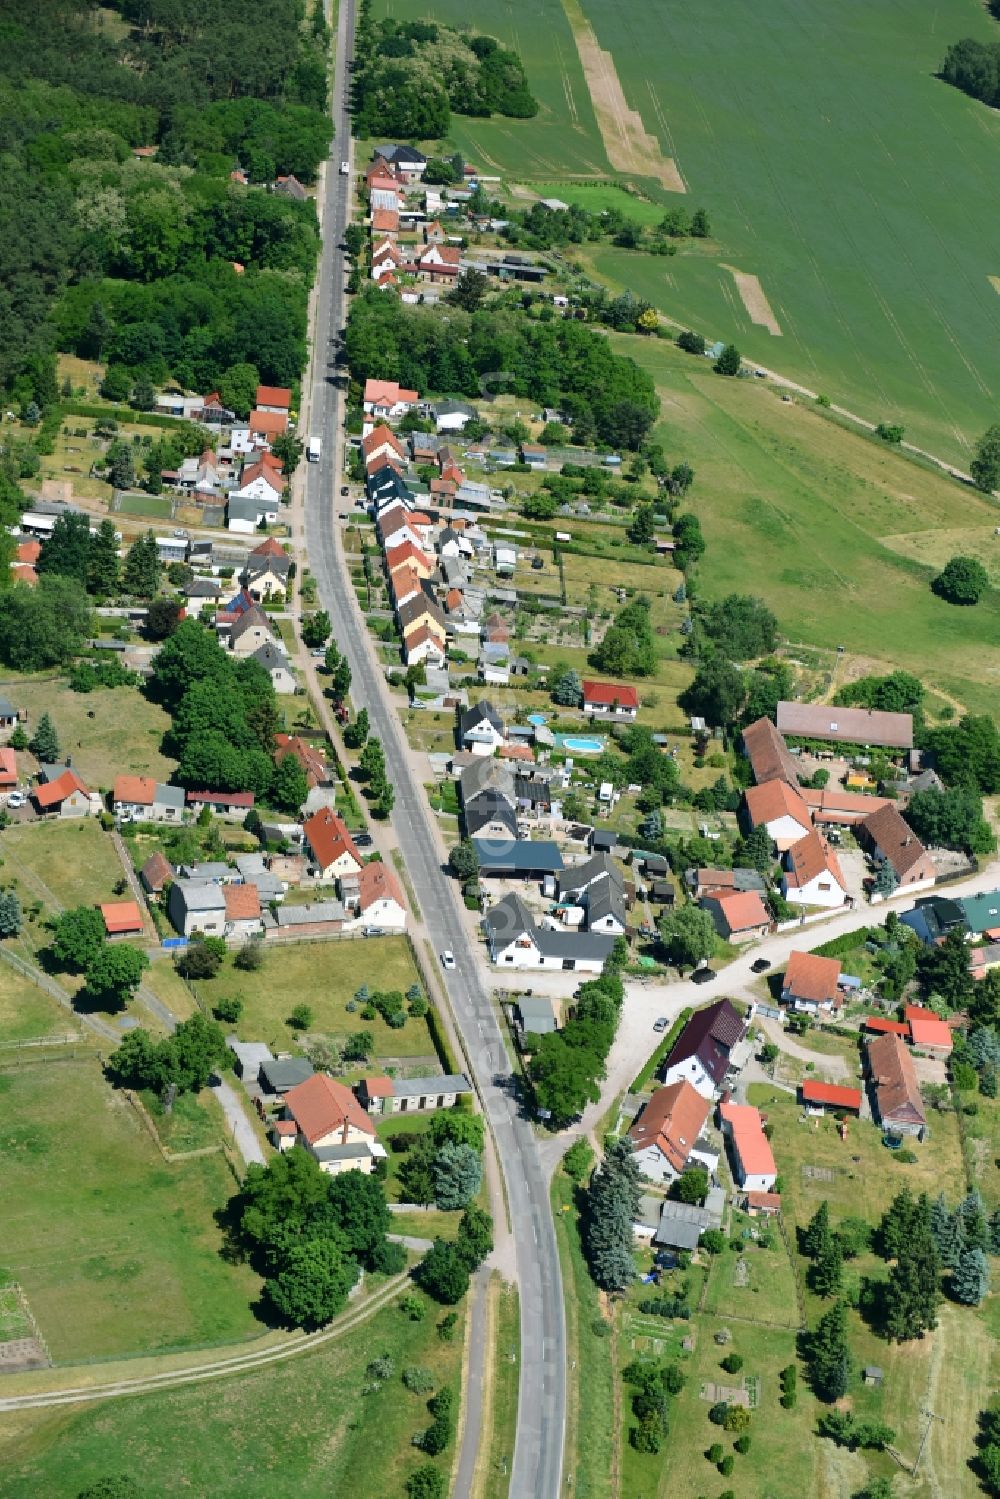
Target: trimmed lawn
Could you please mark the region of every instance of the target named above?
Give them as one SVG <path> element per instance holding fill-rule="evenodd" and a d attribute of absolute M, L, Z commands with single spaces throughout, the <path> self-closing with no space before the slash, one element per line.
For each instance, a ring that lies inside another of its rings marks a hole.
<path fill-rule="evenodd" d="M 234 1182 L 220 1154 L 173 1166 L 165 1166 L 145 1128 L 121 1096 L 107 1087 L 96 1059 L 52 1063 L 0 1075 L 4 1123 L 0 1163 L 0 1196 L 4 1203 L 4 1272 L 21 1284 L 57 1362 L 242 1340 L 260 1332 L 249 1308 L 261 1284 L 247 1267 L 227 1265 L 220 1256 L 221 1236 L 213 1216 L 233 1194 Z"/>
<path fill-rule="evenodd" d="M 374 1036 L 376 1057 L 429 1056 L 435 1052 L 425 1020 L 408 1017 L 404 1028 L 394 1031 L 379 1017 L 369 1022 L 361 1018 L 360 1007 L 352 1014 L 345 1007 L 364 983 L 372 990 L 406 990 L 420 980 L 405 937 L 377 938 L 265 946 L 262 967 L 254 973 L 237 970 L 230 955 L 215 979 L 196 985 L 200 997 L 210 1006 L 224 995 L 236 993 L 244 999 L 244 1009 L 235 1030 L 242 1040 L 263 1040 L 273 1049 L 302 1050 L 302 1036 L 287 1024 L 287 1018 L 296 1004 L 307 1003 L 314 1013 L 309 1032 L 342 1038 L 357 1030 L 369 1029 Z"/>
<path fill-rule="evenodd" d="M 388 1172 L 384 1185 L 388 1201 L 404 1201 L 399 1186 L 399 1170 L 407 1158 L 407 1152 L 392 1149 L 391 1140 L 403 1135 L 411 1139 L 427 1133 L 434 1113 L 430 1112 L 425 1114 L 378 1116 L 374 1118 L 377 1136 L 388 1152 L 387 1163 Z"/>
<path fill-rule="evenodd" d="M 190 1492 L 202 1499 L 247 1499 L 247 1495 L 294 1495 L 298 1499 L 354 1499 L 362 1494 L 401 1495 L 407 1475 L 427 1459 L 411 1446 L 411 1437 L 430 1423 L 425 1395 L 410 1394 L 401 1383 L 401 1369 L 414 1364 L 429 1370 L 437 1388 L 449 1383 L 459 1390 L 463 1342 L 463 1307 L 453 1341 L 445 1344 L 435 1332 L 443 1310 L 428 1302 L 425 1320 L 412 1323 L 393 1305 L 318 1352 L 229 1381 L 223 1380 L 67 1412 L 39 1412 L 18 1423 L 5 1453 L 4 1499 L 74 1499 L 82 1487 L 123 1468 L 142 1476 L 143 1492 L 151 1496 Z M 389 1350 L 395 1373 L 372 1393 L 362 1396 L 367 1363 Z M 451 1447 L 436 1462 L 447 1474 L 454 1453 Z M 284 1392 L 287 1418 L 275 1419 Z"/>
<path fill-rule="evenodd" d="M 21 887 L 22 900 L 41 899 L 48 915 L 54 914 L 46 891 L 68 908 L 80 905 L 90 906 L 120 898 L 114 895 L 114 885 L 123 875 L 122 867 L 109 835 L 103 832 L 95 818 L 29 822 L 8 829 L 4 834 L 2 854 L 6 878 Z"/>
<path fill-rule="evenodd" d="M 153 1121 L 162 1146 L 173 1153 L 183 1153 L 217 1145 L 227 1130 L 221 1107 L 210 1090 L 206 1089 L 197 1095 L 187 1093 L 178 1095 L 169 1113 L 165 1112 L 159 1096 L 146 1090 L 141 1095 L 142 1102 Z"/>
<path fill-rule="evenodd" d="M 82 1034 L 78 1023 L 72 1015 L 47 994 L 3 962 L 0 966 L 0 1044 L 5 1045 L 51 1037 L 61 1037 L 71 1033 Z"/>
<path fill-rule="evenodd" d="M 571 205 L 577 205 L 594 214 L 606 211 L 619 211 L 635 222 L 647 225 L 659 224 L 665 214 L 663 205 L 638 196 L 612 181 L 596 183 L 554 181 L 549 183 L 531 183 L 531 190 L 541 198 L 555 197 Z"/>
<path fill-rule="evenodd" d="M 62 681 L 9 678 L 4 681 L 3 691 L 19 709 L 27 709 L 29 738 L 42 713 L 48 712 L 56 729 L 63 754 L 72 754 L 74 767 L 92 790 L 110 789 L 116 775 L 125 772 L 150 775 L 160 780 L 167 780 L 177 763 L 161 754 L 161 741 L 170 724 L 167 713 L 134 688 L 98 689 L 89 693 L 75 693 Z"/>
<path fill-rule="evenodd" d="M 197 1008 L 197 1004 L 188 986 L 176 971 L 170 958 L 165 956 L 152 960 L 142 979 L 144 984 L 180 1021 L 189 1018 Z"/>
<path fill-rule="evenodd" d="M 396 1234 L 425 1239 L 440 1238 L 447 1241 L 453 1241 L 457 1238 L 459 1225 L 462 1215 L 461 1211 L 443 1211 L 431 1208 L 426 1210 L 416 1210 L 404 1213 L 393 1213 L 390 1231 Z"/>
<path fill-rule="evenodd" d="M 720 1315 L 731 1315 L 793 1330 L 799 1325 L 793 1269 L 779 1233 L 773 1230 L 774 1247 L 765 1249 L 748 1240 L 742 1254 L 728 1248 L 720 1254 L 711 1256 L 704 1311 Z M 735 1214 L 733 1232 L 745 1227 L 749 1221 Z"/>

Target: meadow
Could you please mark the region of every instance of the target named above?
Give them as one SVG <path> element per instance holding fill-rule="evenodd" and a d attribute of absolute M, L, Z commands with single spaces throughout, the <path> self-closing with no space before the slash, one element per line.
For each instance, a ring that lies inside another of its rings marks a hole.
<path fill-rule="evenodd" d="M 807 403 L 784 402 L 764 382 L 727 380 L 714 374 L 707 361 L 683 354 L 667 342 L 615 336 L 616 345 L 651 371 L 661 396 L 661 417 L 656 432 L 671 461 L 688 460 L 697 474 L 688 505 L 698 514 L 708 547 L 698 572 L 701 595 L 712 600 L 735 590 L 764 596 L 791 644 L 822 649 L 831 670 L 838 644 L 861 671 L 906 667 L 959 708 L 995 713 L 1000 707 L 1000 594 L 992 590 L 975 609 L 953 607 L 931 593 L 932 567 L 914 557 L 924 551 L 980 551 L 986 534 L 1000 556 L 1000 541 L 994 536 L 997 508 L 983 496 L 911 460 L 874 439 L 843 427 Z"/>
<path fill-rule="evenodd" d="M 82 1058 L 23 1067 L 0 1074 L 3 1125 L 0 1158 L 0 1194 L 4 1203 L 3 1278 L 19 1282 L 57 1363 L 121 1354 L 244 1340 L 260 1330 L 250 1310 L 261 1283 L 247 1267 L 228 1265 L 220 1258 L 221 1234 L 213 1218 L 235 1189 L 221 1153 L 167 1167 L 145 1130 L 122 1096 L 109 1090 L 95 1058 Z"/>
<path fill-rule="evenodd" d="M 436 1387 L 459 1380 L 463 1347 L 462 1306 L 453 1342 L 442 1342 L 435 1329 L 441 1312 L 430 1304 L 423 1321 L 410 1321 L 393 1304 L 318 1352 L 240 1377 L 89 1407 L 0 1417 L 5 1499 L 27 1499 L 43 1493 L 51 1499 L 74 1499 L 82 1487 L 123 1469 L 142 1475 L 143 1493 L 160 1496 L 189 1490 L 205 1499 L 246 1499 L 246 1495 L 287 1494 L 302 1499 L 352 1498 L 363 1493 L 402 1494 L 405 1479 L 422 1457 L 410 1444 L 411 1436 L 429 1424 L 425 1395 L 410 1394 L 400 1382 L 401 1369 L 417 1365 L 427 1369 Z M 366 1364 L 388 1350 L 392 1355 L 394 1374 L 362 1399 Z M 452 1447 L 437 1462 L 447 1472 L 454 1451 Z"/>

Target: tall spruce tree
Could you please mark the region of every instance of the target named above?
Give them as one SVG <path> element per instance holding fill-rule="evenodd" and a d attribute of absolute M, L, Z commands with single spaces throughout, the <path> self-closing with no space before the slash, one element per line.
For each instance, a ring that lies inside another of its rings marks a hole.
<path fill-rule="evenodd" d="M 930 1226 L 929 1207 L 925 1216 L 915 1215 L 909 1235 L 898 1245 L 896 1261 L 882 1290 L 882 1311 L 885 1331 L 890 1340 L 900 1342 L 917 1338 L 936 1326 L 936 1312 L 941 1300 L 940 1274 L 941 1264 Z"/>
<path fill-rule="evenodd" d="M 831 1238 L 828 1201 L 823 1200 L 801 1235 L 801 1247 L 803 1254 L 814 1260 Z"/>
<path fill-rule="evenodd" d="M 40 762 L 49 764 L 58 763 L 60 755 L 60 746 L 57 733 L 48 713 L 43 713 L 37 724 L 34 734 L 30 742 L 30 748 L 32 752 Z"/>
<path fill-rule="evenodd" d="M 124 588 L 127 593 L 144 598 L 151 598 L 159 589 L 162 570 L 156 540 L 151 530 L 145 536 L 137 539 L 130 548 L 126 558 L 124 572 Z"/>
<path fill-rule="evenodd" d="M 808 1361 L 813 1389 L 819 1398 L 831 1402 L 841 1398 L 847 1392 L 852 1366 L 847 1330 L 847 1317 L 845 1303 L 839 1299 L 822 1316 L 808 1339 Z"/>
<path fill-rule="evenodd" d="M 985 1299 L 990 1287 L 990 1273 L 988 1261 L 982 1249 L 977 1247 L 967 1247 L 962 1250 L 951 1278 L 951 1290 L 956 1299 L 967 1305 L 978 1305 Z"/>
<path fill-rule="evenodd" d="M 636 1273 L 633 1252 L 633 1227 L 640 1197 L 639 1172 L 630 1140 L 616 1140 L 609 1146 L 602 1164 L 594 1175 L 588 1192 L 584 1234 L 584 1242 L 592 1277 L 601 1288 L 610 1291 L 622 1291 L 632 1282 Z"/>

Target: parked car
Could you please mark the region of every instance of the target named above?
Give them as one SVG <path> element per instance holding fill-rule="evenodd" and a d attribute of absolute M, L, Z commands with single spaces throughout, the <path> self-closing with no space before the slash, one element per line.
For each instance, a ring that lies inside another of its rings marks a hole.
<path fill-rule="evenodd" d="M 751 968 L 753 973 L 758 974 L 766 972 L 770 966 L 770 962 L 765 958 L 761 957 L 753 961 Z"/>
<path fill-rule="evenodd" d="M 7 798 L 7 807 L 13 809 L 18 809 L 22 807 L 26 804 L 27 800 L 26 794 L 16 790 L 10 793 Z"/>
<path fill-rule="evenodd" d="M 184 529 L 175 529 L 172 534 L 174 538 L 181 539 L 187 539 L 189 533 Z"/>
<path fill-rule="evenodd" d="M 372 926 L 368 926 L 363 929 L 363 935 L 366 937 L 381 937 L 386 935 L 384 929 Z"/>
<path fill-rule="evenodd" d="M 445 970 L 454 970 L 456 966 L 454 955 L 451 950 L 443 950 L 440 955 L 442 964 Z"/>
<path fill-rule="evenodd" d="M 366 832 L 361 832 L 352 835 L 353 841 L 357 847 L 368 847 L 372 846 L 373 840 L 372 835 Z"/>
<path fill-rule="evenodd" d="M 713 980 L 716 976 L 715 971 L 708 967 L 695 970 L 691 976 L 692 981 L 698 984 L 704 984 Z"/>
<path fill-rule="evenodd" d="M 669 1021 L 668 1017 L 659 1017 L 654 1023 L 653 1028 L 655 1033 L 662 1033 L 668 1029 Z"/>
<path fill-rule="evenodd" d="M 347 497 L 349 494 L 349 487 L 345 485 L 341 487 L 340 491 L 341 497 Z"/>
<path fill-rule="evenodd" d="M 326 651 L 324 648 L 315 648 L 310 651 L 310 656 L 314 659 L 325 659 Z"/>

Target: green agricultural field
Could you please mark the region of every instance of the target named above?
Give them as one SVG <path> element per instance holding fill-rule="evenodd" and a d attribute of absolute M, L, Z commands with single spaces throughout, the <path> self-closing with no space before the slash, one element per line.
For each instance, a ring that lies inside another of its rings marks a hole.
<path fill-rule="evenodd" d="M 608 171 L 608 164 L 571 31 L 560 0 L 538 0 L 529 7 L 508 2 L 498 8 L 480 4 L 470 6 L 456 0 L 379 0 L 375 13 L 406 19 L 431 19 L 457 27 L 475 26 L 518 50 L 528 73 L 531 89 L 541 108 L 534 120 L 478 119 L 452 114 L 448 143 L 432 143 L 434 150 L 458 149 L 483 171 L 552 181 L 564 175 L 602 178 Z"/>
<path fill-rule="evenodd" d="M 858 671 L 904 667 L 963 707 L 980 713 L 1000 710 L 1000 593 L 992 592 L 975 608 L 956 608 L 933 596 L 928 585 L 933 572 L 908 556 L 914 536 L 932 539 L 945 529 L 964 550 L 996 523 L 996 506 L 977 494 L 830 420 L 806 404 L 784 403 L 762 383 L 727 380 L 713 374 L 705 361 L 683 354 L 667 342 L 618 337 L 615 344 L 649 369 L 661 391 L 662 413 L 657 433 L 672 461 L 688 460 L 697 472 L 689 503 L 700 519 L 708 546 L 699 570 L 700 593 L 710 600 L 736 590 L 765 596 L 790 642 L 820 649 L 832 670 L 835 646 L 842 643 Z"/>
<path fill-rule="evenodd" d="M 170 723 L 167 713 L 133 688 L 98 689 L 90 693 L 74 693 L 63 680 L 7 679 L 2 691 L 20 709 L 27 711 L 29 737 L 43 712 L 48 712 L 57 732 L 62 753 L 72 755 L 73 765 L 92 789 L 110 788 L 118 773 L 146 774 L 167 781 L 176 763 L 161 754 L 161 743 Z"/>
<path fill-rule="evenodd" d="M 22 1287 L 56 1362 L 244 1340 L 260 1330 L 249 1309 L 261 1284 L 247 1267 L 225 1264 L 219 1253 L 222 1237 L 213 1217 L 233 1193 L 233 1180 L 220 1154 L 167 1167 L 130 1106 L 104 1082 L 96 1058 L 28 1066 L 0 1075 L 4 1124 L 0 1129 L 0 1196 L 4 1203 L 3 1272 Z"/>
<path fill-rule="evenodd" d="M 188 1492 L 202 1499 L 238 1499 L 267 1494 L 295 1496 L 299 1499 L 354 1499 L 363 1494 L 402 1495 L 406 1477 L 424 1459 L 411 1445 L 411 1437 L 429 1424 L 425 1395 L 409 1394 L 400 1380 L 404 1366 L 426 1367 L 438 1388 L 447 1383 L 459 1387 L 463 1344 L 462 1307 L 453 1342 L 445 1343 L 436 1334 L 441 1309 L 429 1304 L 423 1321 L 411 1322 L 393 1305 L 318 1352 L 230 1381 L 220 1380 L 163 1393 L 65 1411 L 0 1417 L 0 1443 L 4 1443 L 4 1499 L 74 1499 L 82 1488 L 113 1472 L 140 1474 L 143 1493 L 154 1496 Z M 362 1395 L 367 1364 L 388 1350 L 394 1360 L 394 1374 L 370 1394 Z M 447 1473 L 453 1456 L 452 1447 L 437 1462 Z"/>
<path fill-rule="evenodd" d="M 265 946 L 262 967 L 253 973 L 234 969 L 231 956 L 215 979 L 196 985 L 200 996 L 209 1006 L 222 995 L 239 994 L 245 1003 L 236 1031 L 243 1040 L 263 1040 L 275 1050 L 301 1050 L 297 1032 L 287 1024 L 287 1018 L 296 1004 L 305 1003 L 312 1009 L 314 1018 L 308 1032 L 342 1038 L 362 1028 L 373 1032 L 377 1057 L 432 1056 L 434 1049 L 425 1019 L 408 1018 L 403 1029 L 393 1030 L 379 1017 L 370 1021 L 361 1019 L 360 1008 L 352 1014 L 345 1007 L 364 983 L 372 990 L 407 990 L 420 979 L 404 937 Z"/>
<path fill-rule="evenodd" d="M 40 898 L 48 915 L 53 914 L 53 900 L 66 908 L 82 904 L 91 906 L 115 899 L 113 887 L 122 876 L 122 867 L 110 837 L 100 827 L 96 819 L 86 818 L 28 823 L 8 829 L 5 834 L 2 855 L 5 880 L 17 882 L 23 903 Z"/>
<path fill-rule="evenodd" d="M 697 0 L 654 0 L 652 7 L 633 15 L 612 0 L 582 0 L 599 43 L 613 53 L 627 99 L 678 162 L 693 202 L 707 207 L 718 242 L 718 255 L 640 262 L 611 251 L 597 263 L 669 312 L 716 337 L 735 337 L 746 352 L 869 416 L 904 420 L 913 438 L 957 461 L 968 457 L 968 444 L 995 416 L 996 341 L 1000 328 L 1000 299 L 987 277 L 999 274 L 992 193 L 1000 138 L 1000 117 L 935 78 L 948 44 L 966 36 L 1000 41 L 1000 31 L 977 0 L 944 0 L 803 7 L 794 0 L 776 0 L 766 13 L 726 0 L 707 8 Z M 749 320 L 731 269 L 757 277 L 782 332 L 779 338 Z"/>

